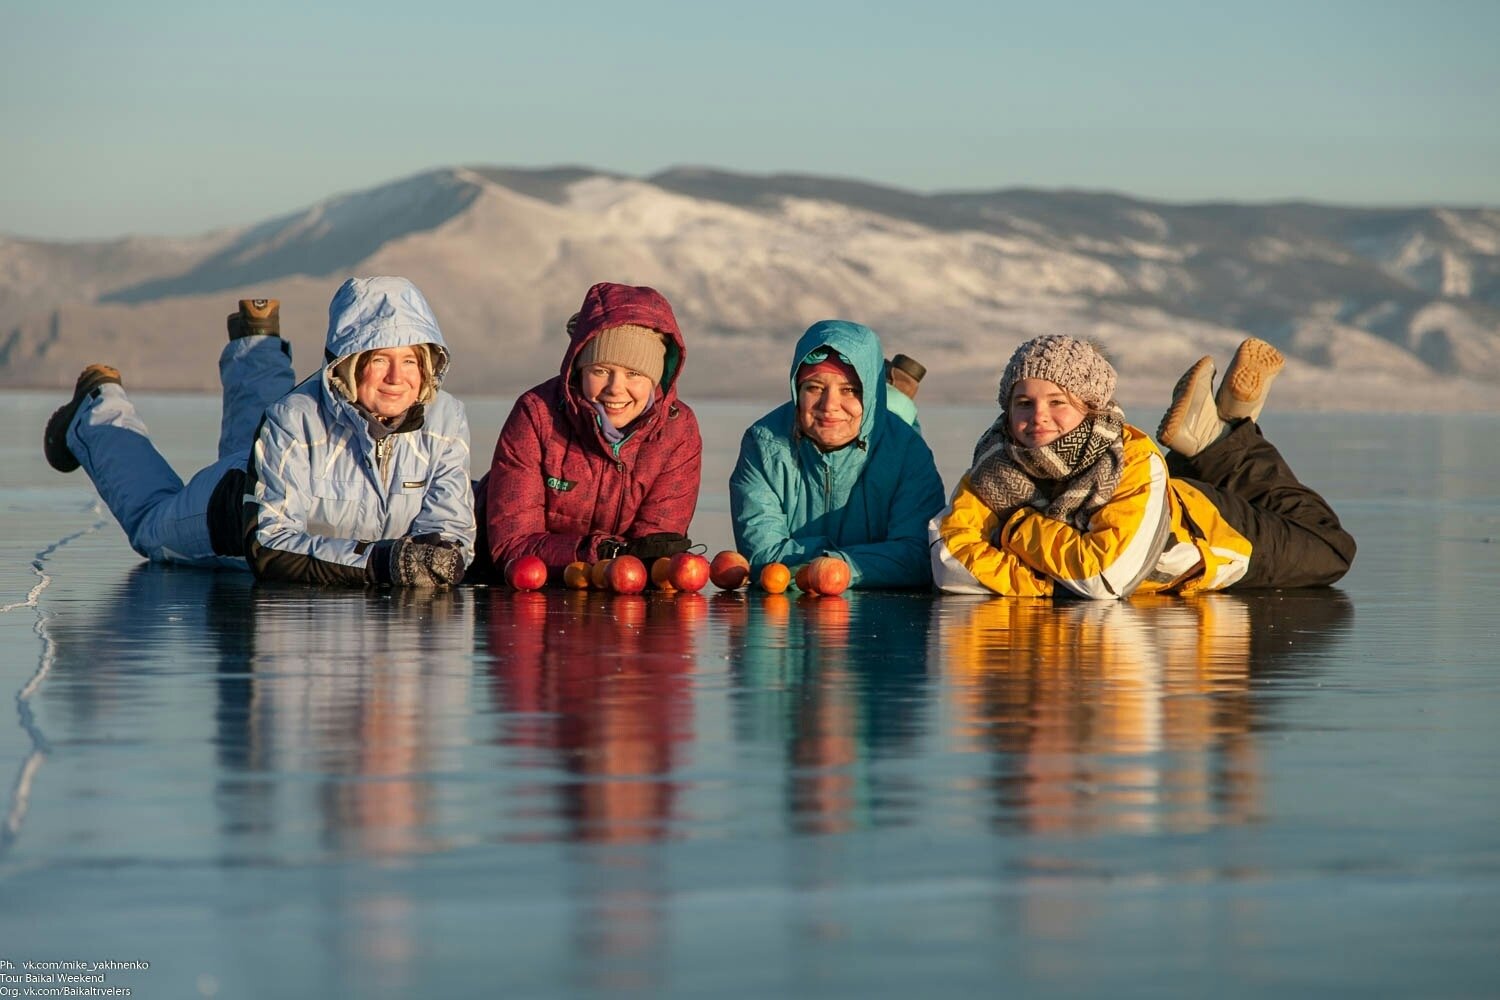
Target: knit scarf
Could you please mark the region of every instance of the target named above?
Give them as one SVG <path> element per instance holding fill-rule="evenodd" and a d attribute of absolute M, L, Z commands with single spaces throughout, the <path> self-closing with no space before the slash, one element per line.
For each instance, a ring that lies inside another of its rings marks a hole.
<path fill-rule="evenodd" d="M 1124 453 L 1122 434 L 1124 414 L 1112 401 L 1105 411 L 1085 419 L 1077 427 L 1041 448 L 1024 448 L 1010 437 L 1007 415 L 1003 412 L 978 441 L 969 475 L 971 488 L 989 508 L 1004 518 L 1022 506 L 1035 507 L 1049 517 L 1086 531 L 1093 513 L 1107 504 L 1120 482 Z"/>

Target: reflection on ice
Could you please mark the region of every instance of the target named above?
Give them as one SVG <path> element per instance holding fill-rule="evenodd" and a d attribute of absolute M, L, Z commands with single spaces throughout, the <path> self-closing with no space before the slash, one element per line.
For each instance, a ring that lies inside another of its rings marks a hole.
<path fill-rule="evenodd" d="M 516 791 L 530 802 L 527 815 L 563 821 L 560 835 L 568 839 L 611 841 L 651 840 L 671 835 L 679 796 L 673 774 L 684 746 L 693 736 L 691 687 L 697 635 L 708 610 L 703 595 L 606 595 L 592 592 L 516 593 L 497 591 L 487 596 L 485 630 L 499 743 L 532 751 L 523 764 L 556 773 L 544 785 Z M 522 837 L 547 836 L 528 826 Z"/>
<path fill-rule="evenodd" d="M 0 868 L 0 933 L 10 960 L 79 952 L 154 962 L 137 995 L 526 995 L 980 995 L 1002 981 L 1027 994 L 1099 994 L 1131 976 L 1166 994 L 1313 992 L 1485 993 L 1493 980 L 1493 929 L 1499 925 L 1493 613 L 1494 421 L 1321 416 L 1288 437 L 1361 541 L 1360 562 L 1339 589 L 1089 604 L 861 592 L 830 600 L 752 593 L 634 597 L 495 589 L 404 595 L 258 587 L 245 575 L 143 566 L 77 487 L 55 485 L 31 442 L 8 446 L 23 483 L 8 490 L 3 668 L 16 706 L 0 742 L 10 793 Z M 725 521 L 727 465 L 706 476 L 703 525 Z M 731 459 L 736 433 L 703 407 L 705 434 Z M 157 425 L 194 427 L 195 401 L 156 400 L 181 416 Z M 47 398 L 11 422 L 36 427 L 56 401 Z"/>
<path fill-rule="evenodd" d="M 1243 823 L 1257 818 L 1262 780 L 1255 737 L 1266 705 L 1252 698 L 1252 682 L 1280 673 L 1314 669 L 1318 646 L 1339 641 L 1352 611 L 1346 597 L 1335 591 L 1145 599 L 1124 603 L 1073 603 L 991 600 L 948 615 L 944 623 L 944 661 L 954 673 L 955 734 L 967 748 L 992 754 L 996 824 L 1040 832 L 1198 832 L 1220 823 Z"/>

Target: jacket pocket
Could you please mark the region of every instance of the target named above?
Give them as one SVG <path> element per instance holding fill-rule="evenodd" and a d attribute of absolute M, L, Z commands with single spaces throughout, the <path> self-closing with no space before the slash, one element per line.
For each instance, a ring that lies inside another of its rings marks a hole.
<path fill-rule="evenodd" d="M 311 501 L 309 508 L 307 529 L 310 534 L 334 538 L 360 538 L 359 529 L 360 500 L 368 489 L 367 485 L 358 481 L 313 477 L 310 483 Z"/>
<path fill-rule="evenodd" d="M 404 480 L 396 480 L 389 496 L 388 509 L 389 537 L 408 534 L 412 524 L 420 514 L 427 492 L 427 485 L 426 481 Z"/>

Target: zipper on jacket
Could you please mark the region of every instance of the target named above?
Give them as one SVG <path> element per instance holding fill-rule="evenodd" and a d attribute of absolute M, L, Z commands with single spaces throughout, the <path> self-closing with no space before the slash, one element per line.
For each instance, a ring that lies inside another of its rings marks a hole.
<path fill-rule="evenodd" d="M 617 459 L 614 464 L 621 478 L 621 482 L 617 494 L 617 507 L 614 523 L 617 527 L 622 523 L 624 505 L 629 484 L 625 474 L 625 463 Z"/>
<path fill-rule="evenodd" d="M 379 482 L 383 488 L 388 486 L 389 474 L 389 460 L 392 450 L 390 446 L 391 442 L 388 436 L 375 441 L 375 457 Z"/>

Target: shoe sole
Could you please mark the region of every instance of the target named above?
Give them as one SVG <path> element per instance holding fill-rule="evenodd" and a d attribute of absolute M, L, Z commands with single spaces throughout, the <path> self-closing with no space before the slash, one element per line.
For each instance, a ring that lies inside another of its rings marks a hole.
<path fill-rule="evenodd" d="M 1172 450 L 1168 439 L 1174 437 L 1196 409 L 1202 405 L 1206 397 L 1212 395 L 1212 382 L 1215 370 L 1211 356 L 1205 356 L 1195 363 L 1177 382 L 1172 392 L 1172 403 L 1160 422 L 1156 436 L 1159 443 Z M 1186 454 L 1195 454 L 1197 449 L 1190 452 L 1180 449 L 1174 449 Z"/>
<path fill-rule="evenodd" d="M 239 310 L 228 315 L 227 322 L 228 338 L 232 341 L 246 336 L 259 335 L 279 336 L 279 311 L 280 299 L 239 299 Z"/>
<path fill-rule="evenodd" d="M 114 368 L 104 365 L 91 365 L 81 373 L 72 399 L 54 412 L 44 427 L 44 455 L 50 466 L 62 473 L 69 473 L 79 468 L 81 464 L 66 443 L 66 433 L 83 401 L 94 391 L 105 384 L 122 384 L 120 373 Z"/>
<path fill-rule="evenodd" d="M 1225 375 L 1216 400 L 1222 420 L 1230 421 L 1246 417 L 1257 418 L 1271 381 L 1285 366 L 1285 357 L 1272 345 L 1257 338 L 1251 338 L 1241 343 Z"/>

